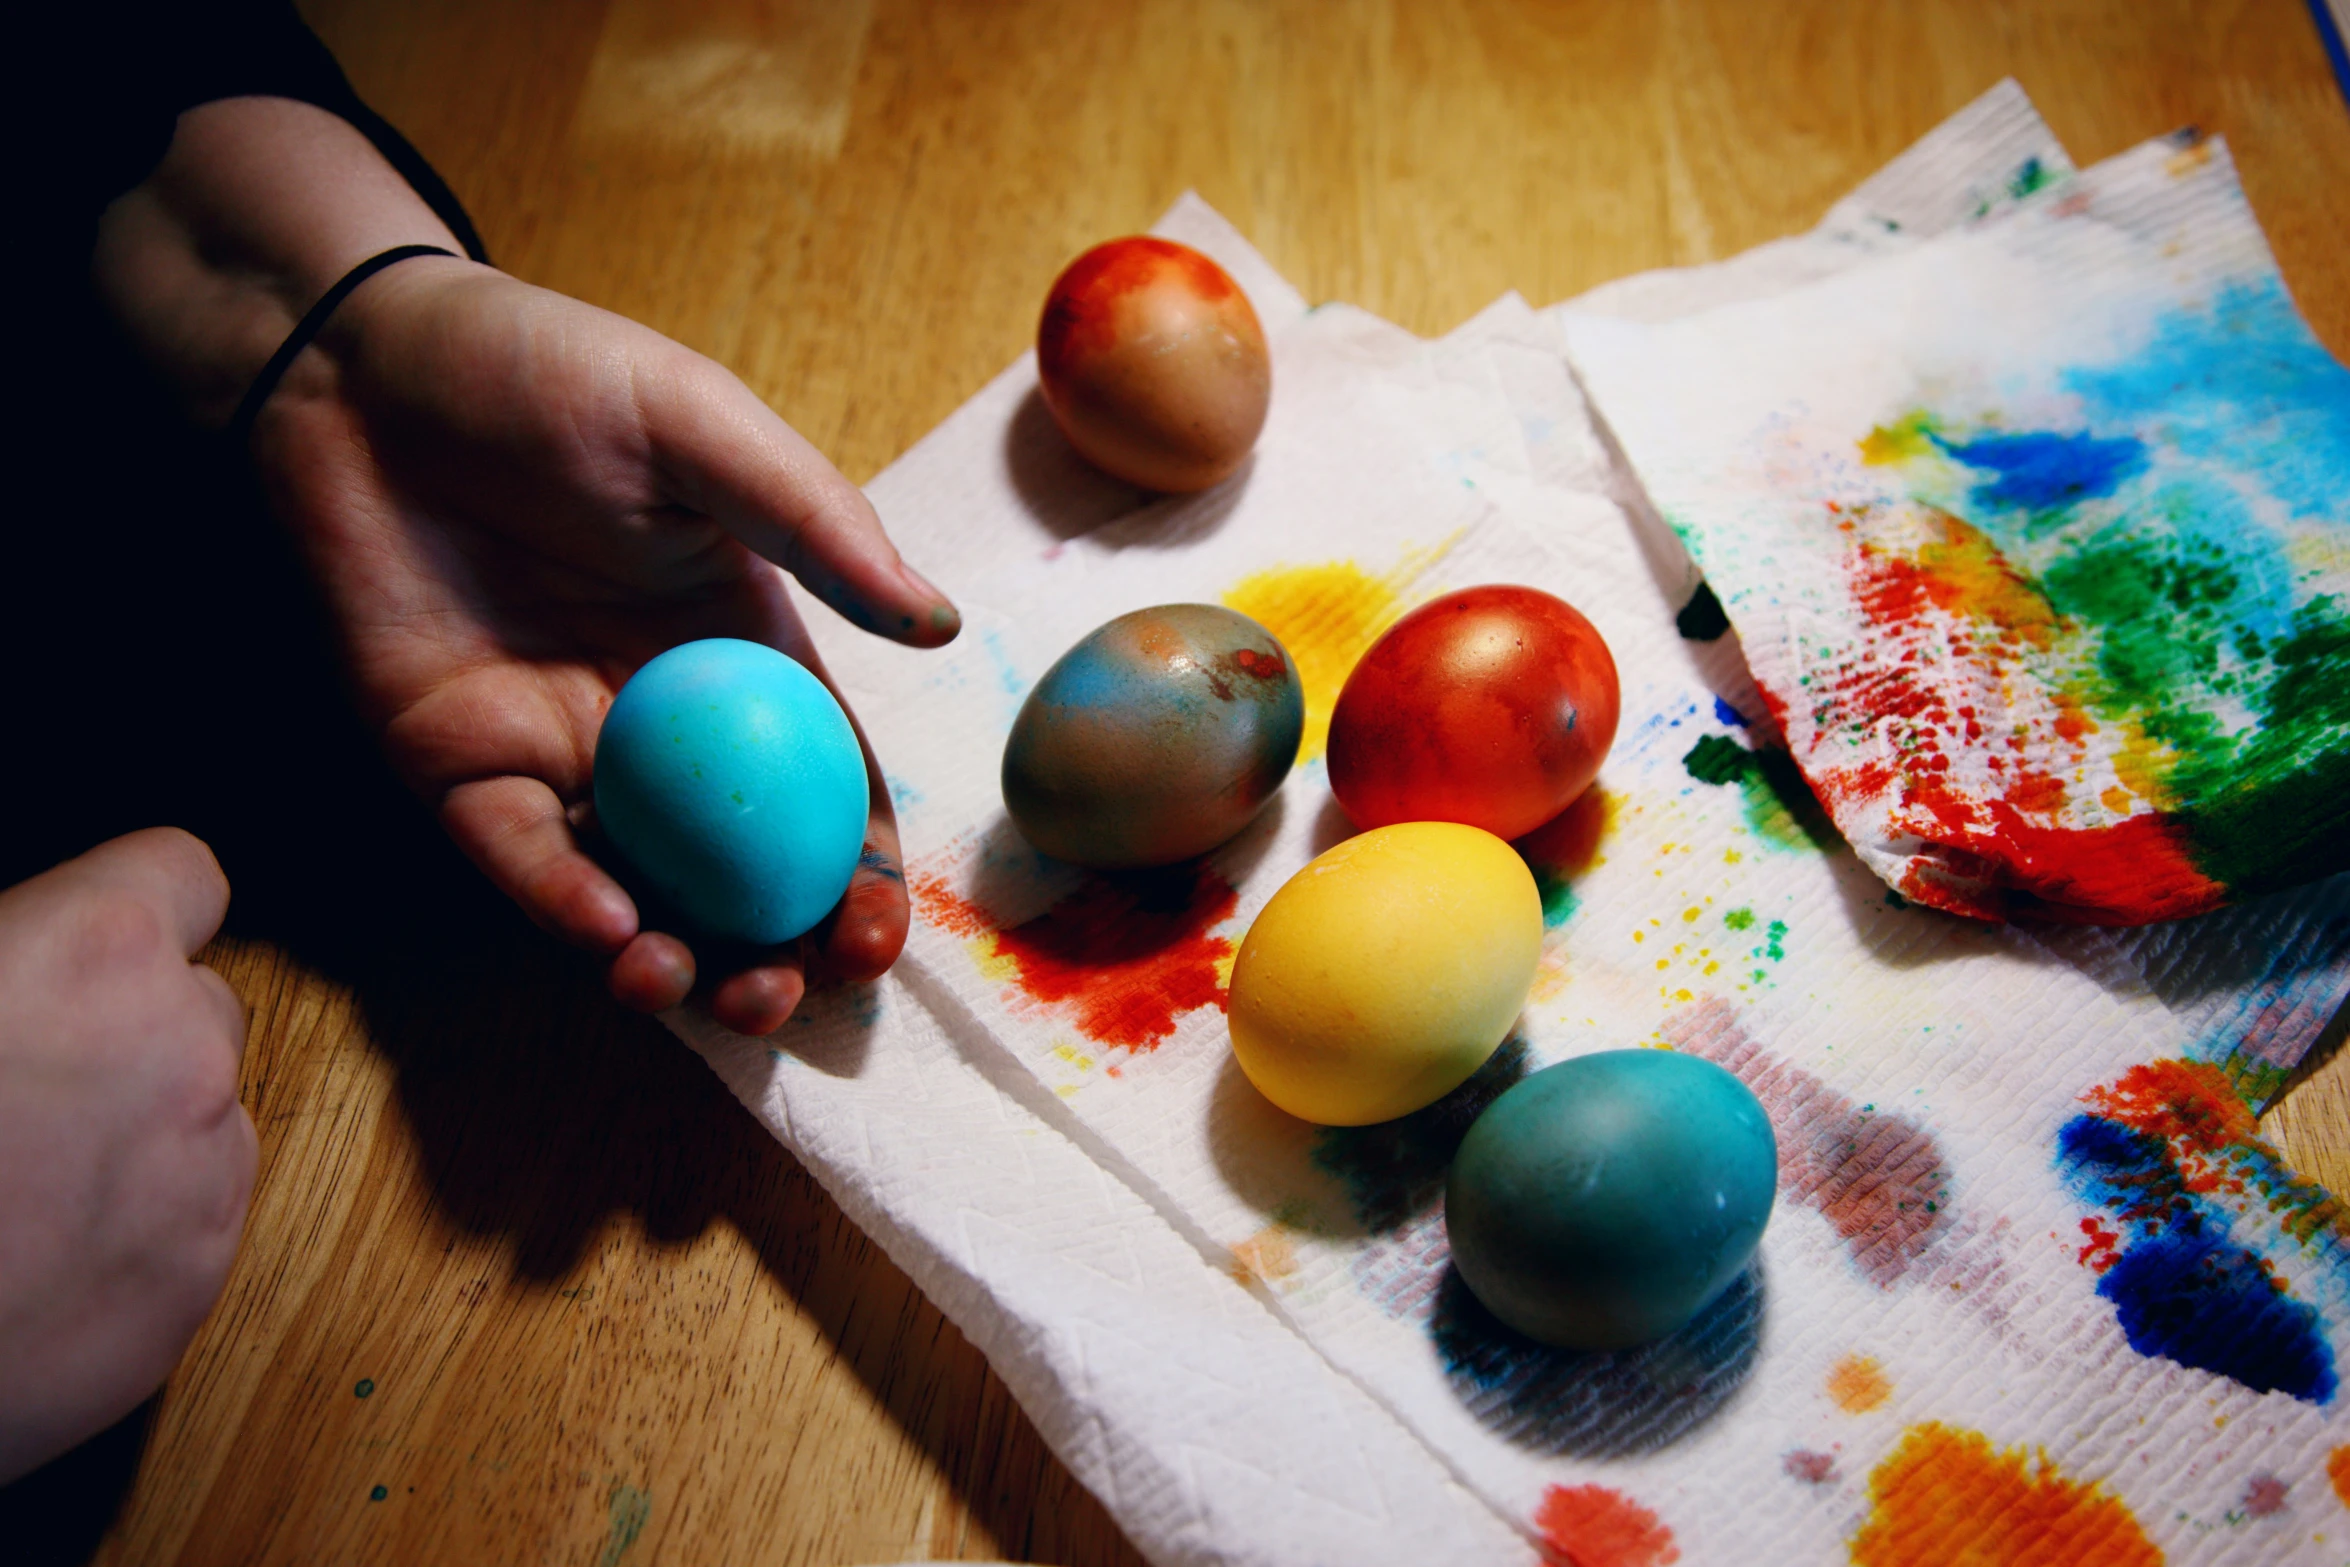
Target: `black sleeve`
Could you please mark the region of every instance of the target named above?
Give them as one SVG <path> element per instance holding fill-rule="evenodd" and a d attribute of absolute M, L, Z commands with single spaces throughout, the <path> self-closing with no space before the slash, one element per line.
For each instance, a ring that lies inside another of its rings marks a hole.
<path fill-rule="evenodd" d="M 34 95 L 50 105 L 34 144 L 48 150 L 32 159 L 37 195 L 58 236 L 89 237 L 104 206 L 148 177 L 167 151 L 179 113 L 203 103 L 234 96 L 279 96 L 309 103 L 338 115 L 363 133 L 449 227 L 472 258 L 488 259 L 469 216 L 443 180 L 401 134 L 360 100 L 331 54 L 286 0 L 185 0 L 179 4 L 137 0 L 111 6 L 91 0 L 68 0 L 42 9 L 38 27 L 49 32 L 20 62 L 34 76 Z"/>

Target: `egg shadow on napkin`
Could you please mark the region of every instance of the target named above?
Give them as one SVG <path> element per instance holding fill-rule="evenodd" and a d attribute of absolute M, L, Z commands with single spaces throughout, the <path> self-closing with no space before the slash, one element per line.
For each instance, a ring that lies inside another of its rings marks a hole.
<path fill-rule="evenodd" d="M 1102 472 L 1081 456 L 1060 429 L 1038 387 L 1031 387 L 1006 426 L 1003 457 L 1014 489 L 1036 523 L 1059 541 L 1073 540 L 1150 502 L 1153 494 Z"/>
<path fill-rule="evenodd" d="M 1759 1260 L 1692 1321 L 1663 1339 L 1615 1352 L 1578 1351 L 1539 1344 L 1501 1323 L 1479 1303 L 1448 1261 L 1437 1294 L 1429 1329 L 1450 1382 L 1471 1412 L 1490 1429 L 1512 1442 L 1549 1454 L 1582 1458 L 1615 1458 L 1650 1452 L 1678 1441 L 1716 1416 L 1744 1383 L 1755 1365 L 1767 1294 Z"/>
<path fill-rule="evenodd" d="M 1254 469 L 1256 454 L 1252 451 L 1235 473 L 1209 489 L 1193 495 L 1163 495 L 1114 478 L 1083 458 L 1060 430 L 1038 388 L 1031 387 L 1007 425 L 1004 440 L 1005 468 L 1024 507 L 1041 529 L 1063 543 L 1091 534 L 1095 542 L 1111 548 L 1139 547 L 1170 548 L 1191 544 L 1216 532 L 1235 509 Z"/>
<path fill-rule="evenodd" d="M 1451 1162 L 1470 1127 L 1487 1106 L 1527 1074 L 1531 1058 L 1525 1041 L 1513 1032 L 1469 1080 L 1420 1112 L 1362 1127 L 1321 1127 L 1289 1115 L 1265 1099 L 1228 1055 L 1209 1107 L 1208 1146 L 1219 1173 L 1235 1195 L 1275 1220 L 1327 1234 L 1390 1240 L 1426 1226 L 1438 1211 Z M 1406 1286 L 1397 1298 L 1415 1293 Z"/>

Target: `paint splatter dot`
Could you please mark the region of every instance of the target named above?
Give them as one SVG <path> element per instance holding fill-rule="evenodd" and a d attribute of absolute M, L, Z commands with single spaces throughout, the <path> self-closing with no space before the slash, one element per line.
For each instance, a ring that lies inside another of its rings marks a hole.
<path fill-rule="evenodd" d="M 1548 1560 L 1560 1567 L 1665 1567 L 1681 1559 L 1671 1531 L 1653 1512 L 1616 1491 L 1595 1484 L 1575 1487 L 1549 1487 L 1534 1518 Z"/>
<path fill-rule="evenodd" d="M 372 1379 L 364 1378 L 358 1381 L 354 1389 L 355 1396 L 361 1399 L 369 1398 L 375 1390 L 375 1384 Z"/>
<path fill-rule="evenodd" d="M 995 930 L 986 910 L 953 892 L 941 877 L 917 872 L 909 887 L 926 918 L 976 944 L 983 967 L 1000 961 L 1013 985 L 1035 1003 L 1071 1013 L 1077 1028 L 1099 1045 L 1149 1050 L 1172 1036 L 1181 1014 L 1225 1003 L 1232 942 L 1208 932 L 1234 912 L 1238 896 L 1211 867 L 1187 866 L 1158 871 L 1094 875 L 1044 914 L 1010 930 Z"/>
<path fill-rule="evenodd" d="M 377 1484 L 370 1489 L 369 1496 L 370 1501 L 381 1501 L 387 1498 L 389 1494 L 388 1489 L 385 1485 Z"/>
<path fill-rule="evenodd" d="M 2274 1515 L 2285 1507 L 2289 1488 L 2288 1484 L 2272 1474 L 2262 1474 L 2250 1478 L 2242 1505 L 2243 1511 L 2252 1518 L 2265 1518 Z"/>
<path fill-rule="evenodd" d="M 1235 1280 L 1245 1285 L 1253 1280 L 1278 1282 L 1295 1272 L 1297 1263 L 1293 1232 L 1283 1225 L 1272 1224 L 1232 1247 L 1233 1263 L 1230 1271 Z"/>
<path fill-rule="evenodd" d="M 1994 1450 L 1982 1434 L 1930 1422 L 1913 1428 L 1869 1477 L 1872 1512 L 1848 1545 L 1854 1567 L 1915 1567 L 1924 1563 L 1966 1562 L 1971 1567 L 2028 1567 L 2062 1563 L 2067 1567 L 2159 1567 L 2162 1557 L 2123 1502 L 2100 1488 L 2064 1479 L 2043 1454 Z"/>
<path fill-rule="evenodd" d="M 1832 1454 L 1799 1449 L 1786 1452 L 1782 1458 L 1783 1471 L 1792 1478 L 1814 1485 L 1824 1485 L 1837 1479 L 1836 1461 Z"/>
<path fill-rule="evenodd" d="M 1841 1357 L 1830 1369 L 1825 1386 L 1830 1399 L 1846 1413 L 1858 1414 L 1880 1407 L 1890 1398 L 1892 1386 L 1878 1362 L 1870 1357 L 1854 1354 Z"/>

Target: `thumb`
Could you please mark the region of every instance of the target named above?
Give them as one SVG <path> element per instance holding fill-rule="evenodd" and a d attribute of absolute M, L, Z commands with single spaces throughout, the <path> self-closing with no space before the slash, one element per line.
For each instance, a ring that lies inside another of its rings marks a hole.
<path fill-rule="evenodd" d="M 793 575 L 809 590 L 859 628 L 915 647 L 934 647 L 952 640 L 962 624 L 953 603 L 903 561 L 866 496 L 731 374 L 712 362 L 688 353 L 672 374 L 650 379 L 639 395 L 655 465 L 672 499 L 714 519 L 746 547 Z"/>

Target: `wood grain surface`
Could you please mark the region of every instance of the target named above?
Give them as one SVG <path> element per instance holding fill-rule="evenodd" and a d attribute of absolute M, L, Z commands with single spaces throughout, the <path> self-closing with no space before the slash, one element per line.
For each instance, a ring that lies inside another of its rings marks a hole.
<path fill-rule="evenodd" d="M 2020 79 L 2082 164 L 2188 122 L 2226 134 L 2296 299 L 2336 354 L 2350 353 L 2350 119 L 2302 0 L 1870 0 L 1404 4 L 1402 0 L 967 0 L 311 0 L 304 7 L 359 86 L 449 177 L 507 270 L 635 317 L 725 362 L 861 482 L 1023 351 L 1049 278 L 1087 243 L 1145 226 L 1186 188 L 1198 189 L 1313 299 L 1348 299 L 1425 334 L 1445 331 L 1510 287 L 1540 305 L 1631 270 L 1711 259 L 1810 225 L 1835 198 L 2003 75 Z M 107 1563 L 489 1562 L 834 1564 L 999 1556 L 1077 1566 L 1138 1559 L 1049 1453 L 978 1356 L 670 1035 L 607 1004 L 590 969 L 457 887 L 452 916 L 321 947 L 318 930 L 228 936 L 210 954 L 254 1011 L 244 1076 L 263 1166 L 242 1255 L 222 1303 L 127 1447 L 136 1475 L 97 1553 Z M 2350 1186 L 2350 1069 L 2317 1071 L 2264 1123 L 2301 1167 Z"/>

